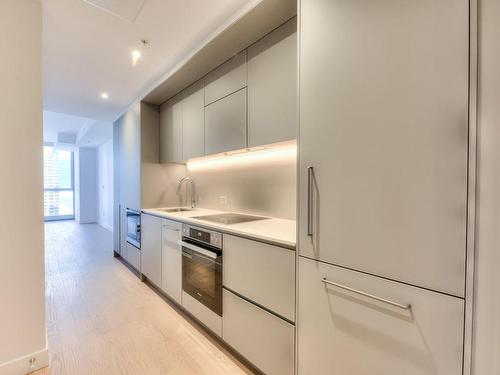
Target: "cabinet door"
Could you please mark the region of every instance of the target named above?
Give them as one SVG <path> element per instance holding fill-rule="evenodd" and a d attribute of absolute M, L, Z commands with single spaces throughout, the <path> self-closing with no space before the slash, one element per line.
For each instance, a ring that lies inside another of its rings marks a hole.
<path fill-rule="evenodd" d="M 223 279 L 224 286 L 291 321 L 295 321 L 295 251 L 265 244 L 263 243 L 224 234 Z"/>
<path fill-rule="evenodd" d="M 140 191 L 141 171 L 141 149 L 140 145 L 141 135 L 141 121 L 140 116 L 141 110 L 140 103 L 137 103 L 115 123 L 120 127 L 120 166 L 120 197 L 124 216 L 127 207 L 136 210 L 140 210 L 141 206 L 141 195 Z"/>
<path fill-rule="evenodd" d="M 185 93 L 185 97 L 182 102 L 182 152 L 184 161 L 191 158 L 203 156 L 205 152 L 204 147 L 205 135 L 204 126 L 204 100 L 203 81 L 199 81 L 187 89 Z"/>
<path fill-rule="evenodd" d="M 247 124 L 246 101 L 246 88 L 245 88 L 211 104 L 205 108 L 205 146 L 206 154 L 211 154 L 245 148 L 247 144 Z"/>
<path fill-rule="evenodd" d="M 296 138 L 297 128 L 297 27 L 296 17 L 283 25 L 253 45 L 248 48 L 248 142 L 250 147 L 294 139 Z"/>
<path fill-rule="evenodd" d="M 247 85 L 246 49 L 211 72 L 205 77 L 206 86 L 205 87 L 205 106 L 226 96 L 239 90 Z"/>
<path fill-rule="evenodd" d="M 160 162 L 163 163 L 173 162 L 177 163 L 181 163 L 183 158 L 182 151 L 182 103 L 181 98 L 177 96 L 160 106 Z"/>
<path fill-rule="evenodd" d="M 162 269 L 162 279 L 161 288 L 166 294 L 178 303 L 181 304 L 182 285 L 182 251 L 180 246 L 178 243 L 181 237 L 180 231 L 182 227 L 180 223 L 164 219 L 163 218 L 162 227 L 162 261 L 161 265 Z"/>
<path fill-rule="evenodd" d="M 141 256 L 142 266 L 141 273 L 147 277 L 149 281 L 159 287 L 162 285 L 162 264 L 161 260 L 162 254 L 162 219 L 151 215 L 143 214 L 141 217 Z"/>
<path fill-rule="evenodd" d="M 298 325 L 298 371 L 300 375 L 344 374 L 369 375 L 462 375 L 464 304 L 462 299 L 410 286 L 300 257 L 298 283 L 299 294 Z M 323 279 L 403 305 L 412 304 L 409 310 L 328 284 Z"/>
<path fill-rule="evenodd" d="M 302 0 L 301 5 L 300 78 L 300 207 L 299 248 L 302 255 L 458 296 L 464 296 L 465 272 L 468 108 L 468 2 L 451 0 L 425 0 L 421 1 L 377 0 L 344 1 L 338 0 Z"/>
<path fill-rule="evenodd" d="M 224 311 L 223 320 L 223 339 L 236 350 L 266 374 L 281 375 L 292 375 L 294 371 L 294 326 L 274 315 L 224 289 L 223 294 Z"/>

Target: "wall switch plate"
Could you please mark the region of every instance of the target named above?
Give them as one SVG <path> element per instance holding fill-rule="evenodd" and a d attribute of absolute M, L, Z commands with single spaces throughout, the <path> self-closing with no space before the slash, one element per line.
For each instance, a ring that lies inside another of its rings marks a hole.
<path fill-rule="evenodd" d="M 227 206 L 227 196 L 219 196 L 219 204 L 225 206 Z"/>

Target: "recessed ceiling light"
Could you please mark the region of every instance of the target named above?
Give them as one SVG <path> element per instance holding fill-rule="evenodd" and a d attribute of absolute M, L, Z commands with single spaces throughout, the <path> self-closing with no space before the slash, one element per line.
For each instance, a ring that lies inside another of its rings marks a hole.
<path fill-rule="evenodd" d="M 137 64 L 139 60 L 142 56 L 141 52 L 138 50 L 133 50 L 131 54 L 132 56 L 132 62 L 133 66 L 137 65 Z"/>
<path fill-rule="evenodd" d="M 109 97 L 108 93 L 104 92 L 101 94 L 101 98 L 106 100 L 106 99 L 110 98 Z"/>

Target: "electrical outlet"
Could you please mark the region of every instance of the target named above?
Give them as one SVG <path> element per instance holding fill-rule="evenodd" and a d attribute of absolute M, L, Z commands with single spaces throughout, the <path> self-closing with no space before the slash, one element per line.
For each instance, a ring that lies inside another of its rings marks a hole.
<path fill-rule="evenodd" d="M 219 196 L 219 204 L 223 206 L 227 206 L 227 196 Z"/>

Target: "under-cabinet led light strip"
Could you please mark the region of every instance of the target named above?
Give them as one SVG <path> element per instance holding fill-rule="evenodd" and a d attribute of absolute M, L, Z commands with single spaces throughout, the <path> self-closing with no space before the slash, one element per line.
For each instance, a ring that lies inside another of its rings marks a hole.
<path fill-rule="evenodd" d="M 213 169 L 231 167 L 241 167 L 265 163 L 270 164 L 280 162 L 292 161 L 296 158 L 297 152 L 296 141 L 290 141 L 268 146 L 249 148 L 203 157 L 187 160 L 187 166 L 188 170 Z"/>

